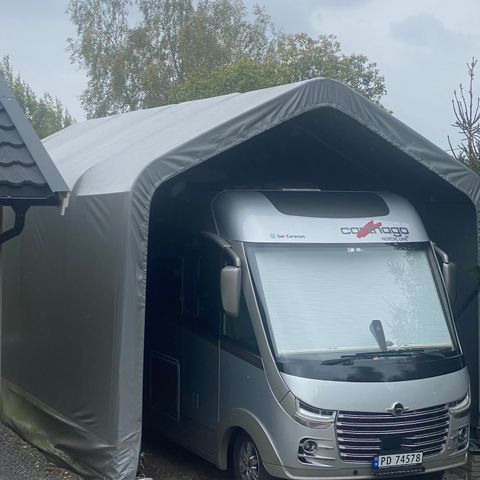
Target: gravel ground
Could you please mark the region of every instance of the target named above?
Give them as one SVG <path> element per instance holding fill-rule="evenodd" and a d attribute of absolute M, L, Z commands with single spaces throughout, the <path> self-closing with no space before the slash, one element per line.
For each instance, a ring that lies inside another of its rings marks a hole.
<path fill-rule="evenodd" d="M 468 477 L 466 473 L 461 472 L 457 471 L 452 471 L 454 472 L 449 472 L 445 474 L 444 480 L 468 480 Z"/>
<path fill-rule="evenodd" d="M 223 472 L 219 470 L 211 464 L 196 455 L 166 439 L 161 438 L 157 438 L 154 443 L 151 441 L 144 446 L 141 457 L 139 473 L 139 478 L 146 477 L 151 478 L 154 480 L 230 480 L 231 476 L 227 472 Z"/>
<path fill-rule="evenodd" d="M 0 480 L 82 480 L 80 477 L 50 463 L 40 451 L 27 444 L 8 428 L 0 423 Z"/>
<path fill-rule="evenodd" d="M 142 453 L 139 474 L 139 478 L 151 478 L 155 480 L 227 480 L 232 479 L 228 472 L 221 472 L 208 462 L 165 439 L 157 439 L 154 444 L 151 442 L 145 446 Z M 56 466 L 49 462 L 41 452 L 27 444 L 9 429 L 0 423 L 0 480 L 82 480 L 81 477 Z M 446 475 L 444 480 L 467 480 L 466 475 L 454 472 Z"/>

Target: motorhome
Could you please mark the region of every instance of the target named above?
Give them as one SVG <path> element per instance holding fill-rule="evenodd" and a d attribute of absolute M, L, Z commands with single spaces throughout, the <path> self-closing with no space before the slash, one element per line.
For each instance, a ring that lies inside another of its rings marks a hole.
<path fill-rule="evenodd" d="M 145 425 L 151 425 L 223 469 L 231 468 L 237 480 L 292 479 L 353 479 L 407 475 L 440 478 L 445 470 L 464 464 L 469 438 L 469 379 L 450 306 L 455 297 L 455 265 L 428 234 L 417 212 L 407 200 L 393 193 L 280 190 L 229 190 L 218 193 L 203 206 L 198 202 L 195 222 L 177 211 L 161 231 L 161 238 L 151 239 L 152 260 L 149 265 L 145 351 Z"/>

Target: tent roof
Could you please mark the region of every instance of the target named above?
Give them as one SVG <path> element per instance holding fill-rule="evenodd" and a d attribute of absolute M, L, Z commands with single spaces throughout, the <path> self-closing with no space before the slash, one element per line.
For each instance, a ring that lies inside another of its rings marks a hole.
<path fill-rule="evenodd" d="M 26 117 L 12 93 L 2 78 L 0 76 L 0 204 L 10 204 L 20 201 L 24 201 L 28 203 L 57 203 L 58 199 L 56 194 L 69 192 L 67 186 Z"/>
<path fill-rule="evenodd" d="M 480 199 L 477 175 L 380 107 L 339 82 L 329 79 L 318 79 L 240 94 L 234 94 L 111 116 L 74 125 L 48 138 L 45 145 L 68 185 L 78 195 L 104 194 L 130 191 L 146 167 L 158 160 L 174 166 L 176 172 L 205 160 L 289 119 L 315 109 L 332 108 L 356 120 L 428 168 L 454 184 L 462 184 L 462 189 L 477 205 Z"/>

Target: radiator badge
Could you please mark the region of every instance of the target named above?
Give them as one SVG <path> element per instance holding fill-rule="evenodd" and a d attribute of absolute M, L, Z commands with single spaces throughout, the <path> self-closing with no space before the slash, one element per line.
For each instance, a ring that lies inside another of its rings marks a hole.
<path fill-rule="evenodd" d="M 409 409 L 404 407 L 401 403 L 397 402 L 390 408 L 386 409 L 387 411 L 388 412 L 395 416 L 399 416 L 403 414 L 405 412 L 409 410 Z"/>

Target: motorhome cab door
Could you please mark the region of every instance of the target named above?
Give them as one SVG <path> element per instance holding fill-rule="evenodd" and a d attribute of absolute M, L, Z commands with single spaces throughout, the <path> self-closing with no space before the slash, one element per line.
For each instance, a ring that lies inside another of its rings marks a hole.
<path fill-rule="evenodd" d="M 218 279 L 223 265 L 223 255 L 221 249 L 205 237 L 194 237 L 182 231 L 163 241 L 151 264 L 153 281 L 148 288 L 156 288 L 155 295 L 150 295 L 154 300 L 149 303 L 147 314 L 149 324 L 145 347 L 147 352 L 146 364 L 147 374 L 147 408 L 153 412 L 153 416 L 164 431 L 178 441 L 208 457 L 212 456 L 218 417 L 219 340 L 222 313 Z"/>
<path fill-rule="evenodd" d="M 218 420 L 219 337 L 222 315 L 220 296 L 219 276 L 223 263 L 223 257 L 221 249 L 206 238 L 201 237 L 196 239 L 191 258 L 193 263 L 192 274 L 193 284 L 190 288 L 193 293 L 191 313 L 182 325 L 182 356 L 181 367 L 183 374 L 181 384 L 181 412 L 184 417 L 185 424 L 191 424 L 194 443 L 202 450 L 206 448 L 212 454 Z"/>

